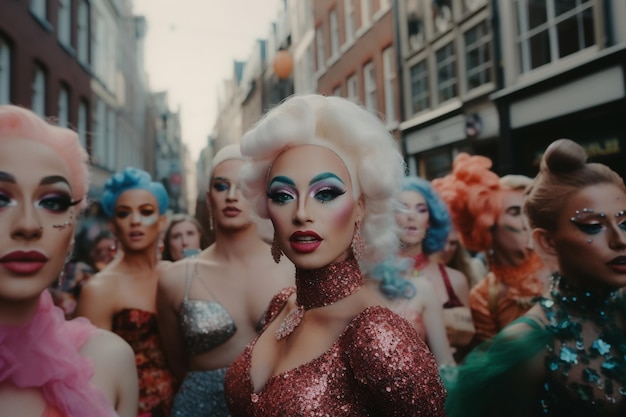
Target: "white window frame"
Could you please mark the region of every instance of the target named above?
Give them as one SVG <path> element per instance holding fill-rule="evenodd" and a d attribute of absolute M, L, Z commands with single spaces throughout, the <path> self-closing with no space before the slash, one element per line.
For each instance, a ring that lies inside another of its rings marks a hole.
<path fill-rule="evenodd" d="M 358 81 L 358 75 L 354 72 L 347 80 L 347 98 L 355 103 L 359 103 L 360 99 L 359 100 Z"/>
<path fill-rule="evenodd" d="M 411 114 L 417 114 L 429 108 L 430 101 L 429 82 L 429 77 L 427 61 L 423 60 L 416 63 L 409 68 L 409 77 Z M 415 91 L 415 85 L 425 86 L 425 90 Z M 414 77 L 413 69 L 419 67 L 421 69 Z M 423 106 L 419 108 L 416 108 L 418 103 Z"/>
<path fill-rule="evenodd" d="M 316 43 L 317 68 L 318 71 L 322 71 L 326 65 L 324 49 L 324 41 L 323 26 L 321 25 L 315 29 Z"/>
<path fill-rule="evenodd" d="M 63 85 L 59 88 L 58 107 L 58 118 L 57 125 L 63 127 L 68 127 L 69 125 L 70 97 L 68 88 Z"/>
<path fill-rule="evenodd" d="M 372 6 L 371 1 L 373 0 L 361 0 L 361 28 L 365 28 L 369 26 L 371 24 L 372 12 Z"/>
<path fill-rule="evenodd" d="M 384 87 L 386 121 L 388 124 L 397 122 L 396 109 L 396 105 L 394 89 L 396 82 L 396 75 L 394 58 L 395 56 L 393 45 L 383 50 L 383 65 Z"/>
<path fill-rule="evenodd" d="M 79 137 L 80 142 L 86 149 L 87 145 L 87 140 L 86 135 L 87 137 L 88 119 L 88 106 L 82 99 L 79 103 L 78 112 L 77 133 Z"/>
<path fill-rule="evenodd" d="M 0 36 L 0 104 L 6 104 L 10 103 L 11 83 L 11 50 L 9 45 L 4 38 Z"/>
<path fill-rule="evenodd" d="M 456 54 L 454 42 L 450 42 L 439 48 L 435 53 L 437 84 L 437 98 L 439 104 L 458 96 L 458 77 L 456 65 L 457 65 Z M 452 75 L 442 79 L 441 75 L 444 70 L 450 71 Z M 446 51 L 452 51 L 441 59 L 440 53 Z M 452 88 L 451 94 L 448 98 L 444 92 Z"/>
<path fill-rule="evenodd" d="M 338 18 L 336 9 L 332 9 L 329 13 L 330 38 L 331 58 L 339 57 L 339 49 L 340 45 L 339 38 L 339 29 Z"/>
<path fill-rule="evenodd" d="M 492 62 L 491 47 L 492 37 L 488 22 L 483 20 L 463 33 L 463 38 L 465 53 L 465 75 L 466 87 L 468 91 L 486 84 L 492 82 L 492 72 L 491 74 Z M 470 68 L 470 63 L 469 54 L 474 51 L 478 51 L 479 61 L 477 65 Z M 477 32 L 476 40 L 471 44 L 468 43 L 467 36 L 472 30 Z M 471 77 L 476 75 L 480 80 L 480 84 L 472 87 L 470 81 Z M 486 60 L 482 59 L 485 55 L 489 58 Z"/>
<path fill-rule="evenodd" d="M 81 63 L 86 64 L 89 62 L 89 5 L 87 0 L 80 0 L 78 4 L 77 21 L 77 55 L 78 59 Z"/>
<path fill-rule="evenodd" d="M 515 41 L 519 56 L 521 73 L 527 73 L 543 66 L 548 65 L 592 47 L 596 46 L 598 41 L 595 35 L 595 27 L 591 31 L 594 39 L 594 43 L 588 46 L 581 45 L 581 36 L 584 38 L 580 31 L 576 34 L 579 41 L 579 49 L 575 52 L 569 54 L 561 58 L 560 55 L 557 25 L 562 22 L 574 16 L 577 17 L 591 9 L 592 17 L 595 13 L 595 6 L 596 2 L 592 0 L 580 0 L 583 4 L 578 4 L 573 8 L 557 17 L 554 2 L 554 0 L 545 0 L 546 6 L 546 21 L 531 29 L 528 21 L 529 17 L 527 12 L 528 8 L 528 0 L 515 0 L 513 7 L 518 16 L 518 30 L 516 34 Z M 532 48 L 530 44 L 530 39 L 543 32 L 547 32 L 549 48 L 550 48 L 548 61 L 532 68 Z"/>
<path fill-rule="evenodd" d="M 344 0 L 344 9 L 345 27 L 345 31 L 346 43 L 350 43 L 354 41 L 355 28 L 354 13 L 353 0 Z"/>
<path fill-rule="evenodd" d="M 31 88 L 31 109 L 37 114 L 42 117 L 46 117 L 46 74 L 44 70 L 40 67 L 36 65 L 35 73 L 32 81 Z"/>
<path fill-rule="evenodd" d="M 47 0 L 31 0 L 30 3 L 30 9 L 33 14 L 43 21 L 47 21 Z"/>
<path fill-rule="evenodd" d="M 377 100 L 376 96 L 377 90 L 375 68 L 374 64 L 371 60 L 363 67 L 364 79 L 364 87 L 365 107 L 370 111 L 377 114 L 378 113 Z"/>
<path fill-rule="evenodd" d="M 107 110 L 105 102 L 101 99 L 97 99 L 95 108 L 94 129 L 95 134 L 93 138 L 92 149 L 94 162 L 101 166 L 106 166 L 106 143 L 107 139 L 106 136 L 107 126 L 106 122 L 107 118 Z"/>
<path fill-rule="evenodd" d="M 58 0 L 59 7 L 57 13 L 57 37 L 61 44 L 67 46 L 71 46 L 71 0 Z"/>

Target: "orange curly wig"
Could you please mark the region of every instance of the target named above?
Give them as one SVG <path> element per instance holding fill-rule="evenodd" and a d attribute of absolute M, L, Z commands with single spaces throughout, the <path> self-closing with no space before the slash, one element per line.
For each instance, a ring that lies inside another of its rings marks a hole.
<path fill-rule="evenodd" d="M 432 181 L 433 186 L 448 206 L 454 224 L 460 235 L 463 245 L 468 249 L 481 252 L 490 249 L 492 244 L 491 228 L 495 225 L 502 209 L 502 193 L 504 189 L 500 182 L 500 177 L 490 170 L 493 161 L 483 156 L 472 156 L 466 153 L 459 153 L 454 161 L 452 172 L 446 176 Z"/>

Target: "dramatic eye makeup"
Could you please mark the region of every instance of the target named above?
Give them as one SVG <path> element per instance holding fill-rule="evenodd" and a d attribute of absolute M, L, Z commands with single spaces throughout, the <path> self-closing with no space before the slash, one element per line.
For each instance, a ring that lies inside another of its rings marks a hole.
<path fill-rule="evenodd" d="M 346 192 L 346 187 L 344 182 L 336 175 L 330 172 L 327 172 L 316 175 L 309 183 L 308 195 L 313 198 L 322 203 L 331 202 Z M 267 192 L 267 196 L 273 203 L 281 205 L 297 198 L 299 195 L 294 181 L 286 176 L 276 176 L 270 181 Z"/>
<path fill-rule="evenodd" d="M 0 208 L 13 207 L 17 205 L 17 201 L 15 199 L 11 198 L 11 196 L 1 191 L 0 192 Z"/>
<path fill-rule="evenodd" d="M 215 191 L 220 192 L 226 191 L 230 189 L 231 185 L 230 181 L 226 178 L 222 177 L 215 177 L 212 182 L 212 186 Z"/>
<path fill-rule="evenodd" d="M 345 194 L 346 190 L 345 184 L 337 175 L 327 172 L 318 175 L 313 178 L 309 184 L 310 188 L 309 195 L 319 201 L 323 203 L 332 201 L 341 195 Z"/>
<path fill-rule="evenodd" d="M 295 182 L 289 178 L 284 176 L 275 176 L 270 182 L 266 194 L 267 196 L 273 203 L 281 205 L 286 203 L 296 198 L 297 194 L 295 187 Z"/>
<path fill-rule="evenodd" d="M 36 203 L 38 207 L 41 207 L 50 211 L 61 213 L 67 211 L 71 207 L 76 205 L 80 203 L 80 200 L 76 201 L 72 201 L 71 196 L 67 193 L 60 192 L 58 193 L 51 193 L 44 196 Z"/>
<path fill-rule="evenodd" d="M 606 222 L 612 217 L 616 218 L 617 225 L 621 230 L 626 231 L 626 211 L 624 210 L 615 213 L 614 216 L 608 216 L 604 213 L 600 212 L 596 213 L 593 209 L 585 208 L 581 210 L 576 210 L 575 216 L 570 217 L 570 221 L 576 227 L 584 233 L 589 234 L 596 234 L 601 232 L 607 228 Z"/>

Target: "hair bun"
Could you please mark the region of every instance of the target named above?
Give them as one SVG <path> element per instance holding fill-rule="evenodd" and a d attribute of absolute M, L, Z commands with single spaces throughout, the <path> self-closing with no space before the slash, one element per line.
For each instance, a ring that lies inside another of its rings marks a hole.
<path fill-rule="evenodd" d="M 544 154 L 542 164 L 542 169 L 546 168 L 551 172 L 555 174 L 561 174 L 571 172 L 580 169 L 584 167 L 587 159 L 587 155 L 584 149 L 577 143 L 569 139 L 558 139 L 549 145 Z"/>

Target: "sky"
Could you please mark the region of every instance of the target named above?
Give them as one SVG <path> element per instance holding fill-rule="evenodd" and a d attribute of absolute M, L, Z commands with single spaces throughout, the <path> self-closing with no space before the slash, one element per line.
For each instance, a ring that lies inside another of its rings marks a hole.
<path fill-rule="evenodd" d="M 238 60 L 245 61 L 252 51 L 256 39 L 267 39 L 271 23 L 276 18 L 279 4 L 278 0 L 133 0 L 133 14 L 146 16 L 148 27 L 145 43 L 145 69 L 148 76 L 151 92 L 168 91 L 170 110 L 181 112 L 181 125 L 183 142 L 187 145 L 194 162 L 207 143 L 207 137 L 213 129 L 217 112 L 217 97 L 224 80 L 233 78 L 233 61 Z"/>

